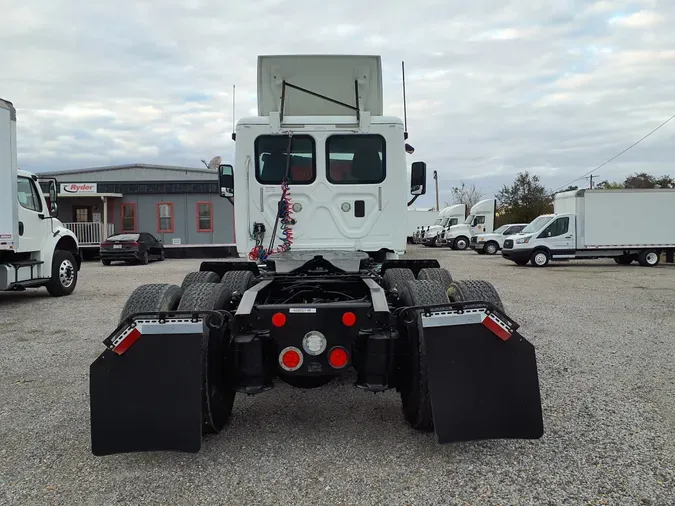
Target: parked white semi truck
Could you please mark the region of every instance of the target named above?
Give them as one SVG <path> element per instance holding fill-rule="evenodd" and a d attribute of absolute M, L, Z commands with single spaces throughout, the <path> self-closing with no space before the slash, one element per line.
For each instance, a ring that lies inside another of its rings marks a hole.
<path fill-rule="evenodd" d="M 463 223 L 449 227 L 441 239 L 441 244 L 446 244 L 453 249 L 458 250 L 465 250 L 469 245 L 472 236 L 482 233 L 491 233 L 494 229 L 494 225 L 496 209 L 496 199 L 485 199 L 477 203 L 470 209 L 469 214 L 466 218 Z"/>
<path fill-rule="evenodd" d="M 466 212 L 466 204 L 457 204 L 445 208 L 440 211 L 437 218 L 433 224 L 421 230 L 421 242 L 426 246 L 439 246 L 443 244 L 441 240 L 443 232 L 449 227 L 457 225 L 465 220 Z"/>
<path fill-rule="evenodd" d="M 406 131 L 400 118 L 384 116 L 381 62 L 377 55 L 289 55 L 258 58 L 258 116 L 241 119 L 236 125 L 234 166 L 221 164 L 219 178 L 220 195 L 234 202 L 239 260 L 202 262 L 200 270 L 186 274 L 180 287 L 170 279 L 140 286 L 131 293 L 120 315 L 119 325 L 104 339 L 105 349 L 90 367 L 90 407 L 92 451 L 95 455 L 145 451 L 199 451 L 204 434 L 217 434 L 227 427 L 236 397 L 264 394 L 282 382 L 297 388 L 319 388 L 340 377 L 366 392 L 398 391 L 401 401 L 401 419 L 419 431 L 435 431 L 439 443 L 500 438 L 538 439 L 544 433 L 535 350 L 508 316 L 494 287 L 487 281 L 457 279 L 434 258 L 395 258 L 406 250 L 406 214 L 410 196 L 425 194 L 427 165 L 420 161 L 412 163 L 410 180 L 406 173 Z M 306 418 L 319 408 L 307 406 Z"/>
<path fill-rule="evenodd" d="M 417 238 L 419 238 L 421 230 L 431 225 L 436 221 L 438 213 L 434 210 L 408 209 L 407 214 L 408 219 L 407 223 L 408 243 L 415 243 Z"/>
<path fill-rule="evenodd" d="M 654 266 L 659 263 L 662 252 L 675 250 L 675 189 L 622 189 L 618 190 L 577 190 L 559 193 L 554 197 L 554 214 L 539 216 L 518 234 L 506 240 L 501 255 L 519 265 L 531 264 L 538 267 L 546 266 L 552 260 L 613 258 L 616 263 L 626 265 L 636 261 L 643 266 Z"/>
<path fill-rule="evenodd" d="M 70 295 L 75 288 L 81 262 L 78 241 L 75 235 L 56 219 L 57 205 L 57 182 L 51 179 L 40 181 L 36 175 L 18 169 L 16 134 L 16 110 L 11 102 L 0 99 L 0 291 L 22 290 L 44 286 L 52 296 Z M 48 190 L 49 202 L 44 198 L 43 187 Z"/>

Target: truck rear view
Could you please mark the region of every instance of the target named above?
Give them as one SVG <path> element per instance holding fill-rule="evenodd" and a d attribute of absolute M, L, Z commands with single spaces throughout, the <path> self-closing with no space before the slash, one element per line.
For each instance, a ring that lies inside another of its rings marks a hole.
<path fill-rule="evenodd" d="M 414 162 L 407 182 L 405 136 L 400 119 L 381 116 L 379 57 L 300 56 L 260 58 L 260 117 L 242 119 L 237 126 L 235 165 L 221 165 L 219 188 L 223 197 L 234 198 L 239 259 L 228 261 L 204 261 L 199 270 L 186 274 L 181 285 L 159 282 L 138 287 L 127 300 L 116 326 L 104 341 L 105 349 L 90 367 L 92 453 L 98 455 L 155 450 L 197 452 L 205 435 L 221 432 L 229 422 L 236 396 L 268 394 L 280 381 L 298 388 L 317 388 L 352 372 L 355 386 L 371 393 L 394 389 L 399 393 L 403 419 L 418 431 L 435 432 L 440 443 L 491 438 L 537 439 L 544 433 L 535 349 L 518 331 L 518 324 L 508 317 L 495 287 L 485 280 L 457 280 L 434 259 L 399 258 L 405 248 L 406 186 L 412 196 L 425 193 L 426 164 Z"/>

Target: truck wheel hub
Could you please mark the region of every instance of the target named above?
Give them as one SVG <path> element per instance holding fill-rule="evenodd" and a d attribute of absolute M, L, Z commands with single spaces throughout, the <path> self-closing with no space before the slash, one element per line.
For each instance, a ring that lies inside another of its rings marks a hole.
<path fill-rule="evenodd" d="M 59 271 L 59 278 L 62 286 L 66 288 L 70 287 L 73 281 L 74 268 L 72 264 L 69 260 L 65 260 L 60 264 Z"/>

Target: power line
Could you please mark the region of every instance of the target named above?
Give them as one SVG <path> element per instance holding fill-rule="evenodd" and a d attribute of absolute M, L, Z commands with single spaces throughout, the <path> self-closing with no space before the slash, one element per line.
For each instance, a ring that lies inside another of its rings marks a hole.
<path fill-rule="evenodd" d="M 581 179 L 586 178 L 590 174 L 601 168 L 625 153 L 650 136 L 669 122 L 675 118 L 675 114 L 674 114 L 666 120 L 646 135 L 616 155 L 590 171 L 581 176 L 558 188 L 552 193 L 555 193 L 561 189 L 565 188 L 569 186 L 573 183 Z"/>

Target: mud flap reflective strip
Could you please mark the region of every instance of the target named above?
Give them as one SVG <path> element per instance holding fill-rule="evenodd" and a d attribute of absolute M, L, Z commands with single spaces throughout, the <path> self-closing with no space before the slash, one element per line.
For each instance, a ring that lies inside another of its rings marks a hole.
<path fill-rule="evenodd" d="M 202 378 L 202 345 L 204 326 L 191 320 L 181 322 L 161 323 L 146 320 L 134 328 L 134 332 L 124 331 L 105 344 L 109 347 L 90 366 L 91 441 L 93 454 L 97 456 L 142 451 L 165 451 L 198 452 L 201 446 L 202 430 L 201 388 Z M 134 339 L 133 346 L 127 346 L 128 339 Z M 120 347 L 127 347 L 123 354 L 118 354 Z"/>
<path fill-rule="evenodd" d="M 480 323 L 467 323 L 468 317 L 450 316 L 447 320 L 455 323 L 444 326 L 427 324 L 424 329 L 425 356 L 435 429 L 439 443 L 487 439 L 537 439 L 543 435 L 543 423 L 537 366 L 534 347 L 516 331 L 512 332 L 507 340 L 498 334 L 506 335 L 507 331 L 491 319 L 486 326 L 484 318 Z M 427 322 L 439 323 L 439 319 L 428 318 Z"/>
<path fill-rule="evenodd" d="M 474 323 L 481 323 L 502 340 L 508 340 L 511 336 L 513 331 L 506 322 L 494 313 L 489 313 L 486 308 L 455 311 L 444 311 L 434 312 L 429 315 L 422 316 L 422 323 L 424 328 L 433 327 L 442 327 L 471 324 Z"/>
<path fill-rule="evenodd" d="M 109 349 L 119 355 L 127 351 L 136 341 L 142 335 L 177 333 L 184 334 L 197 333 L 201 333 L 203 329 L 203 320 L 177 319 L 168 319 L 163 322 L 156 320 L 140 320 L 129 326 L 118 334 L 110 337 L 107 343 Z"/>

